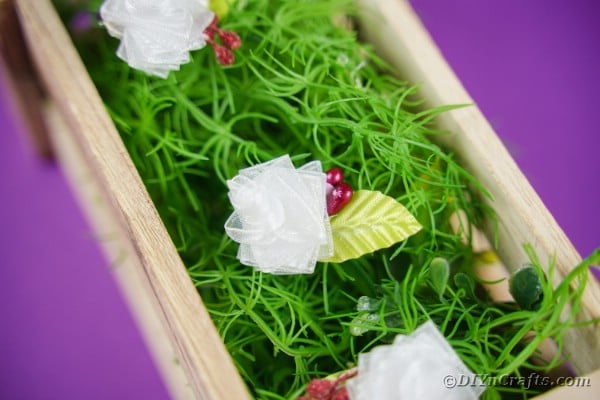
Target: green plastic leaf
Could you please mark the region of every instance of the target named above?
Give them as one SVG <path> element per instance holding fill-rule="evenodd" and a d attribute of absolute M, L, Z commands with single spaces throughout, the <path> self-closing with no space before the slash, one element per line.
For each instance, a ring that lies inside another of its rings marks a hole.
<path fill-rule="evenodd" d="M 331 218 L 331 224 L 334 246 L 334 253 L 332 257 L 321 261 L 340 262 L 359 257 L 402 241 L 419 231 L 422 227 L 410 212 L 401 204 L 394 199 L 379 192 L 375 191 L 359 190 L 353 194 L 352 200 L 337 214 Z"/>
<path fill-rule="evenodd" d="M 538 310 L 543 299 L 543 292 L 542 283 L 537 271 L 533 266 L 529 265 L 518 270 L 512 274 L 509 283 L 509 289 L 512 296 L 522 309 L 529 310 Z"/>
<path fill-rule="evenodd" d="M 450 273 L 450 267 L 448 262 L 445 258 L 437 257 L 431 261 L 429 269 L 429 278 L 430 284 L 433 289 L 438 295 L 440 299 L 442 298 L 446 288 L 449 279 Z"/>
<path fill-rule="evenodd" d="M 457 288 L 464 290 L 466 296 L 474 299 L 476 298 L 475 293 L 475 284 L 472 278 L 464 273 L 457 273 L 454 277 L 454 282 Z"/>

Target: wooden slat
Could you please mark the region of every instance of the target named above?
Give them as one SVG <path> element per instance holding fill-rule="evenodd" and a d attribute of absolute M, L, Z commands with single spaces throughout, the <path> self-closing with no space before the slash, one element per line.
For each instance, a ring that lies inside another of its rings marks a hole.
<path fill-rule="evenodd" d="M 600 398 L 600 370 L 596 370 L 582 377 L 570 378 L 565 378 L 561 377 L 561 380 L 556 388 L 536 397 L 536 400 L 562 400 L 566 399 L 571 400 L 596 400 Z"/>
<path fill-rule="evenodd" d="M 9 77 L 6 81 L 8 93 L 13 102 L 18 116 L 22 117 L 21 121 L 27 128 L 26 130 L 30 135 L 40 156 L 48 159 L 52 157 L 48 134 L 41 111 L 41 100 L 43 96 L 43 91 L 38 82 L 29 57 L 19 25 L 12 2 L 5 0 L 0 0 L 0 75 Z"/>
<path fill-rule="evenodd" d="M 95 221 L 105 218 L 103 232 L 110 232 L 113 258 L 116 250 L 120 255 L 113 269 L 136 316 L 173 398 L 224 399 L 248 399 L 249 395 L 161 221 L 129 157 L 126 150 L 64 28 L 48 0 L 14 0 L 28 45 L 49 97 L 56 108 L 50 112 L 56 144 L 79 185 L 94 187 L 89 192 L 97 201 L 90 206 L 103 211 Z"/>
<path fill-rule="evenodd" d="M 90 169 L 84 154 L 78 146 L 75 133 L 71 131 L 54 102 L 49 102 L 44 107 L 51 143 L 61 168 L 71 187 L 75 192 L 78 202 L 94 229 L 94 238 L 101 246 L 108 259 L 109 268 L 117 280 L 122 291 L 126 296 L 128 305 L 133 314 L 136 324 L 140 327 L 154 359 L 159 361 L 157 365 L 160 373 L 174 398 L 190 398 L 191 394 L 184 371 L 180 368 L 174 368 L 177 356 L 165 329 L 162 329 L 161 318 L 154 311 L 156 307 L 155 299 L 148 295 L 151 291 L 146 278 L 143 274 L 144 269 L 131 241 L 119 222 L 103 191 L 95 173 Z"/>
<path fill-rule="evenodd" d="M 547 264 L 552 257 L 556 257 L 557 269 L 556 283 L 582 260 L 579 255 L 522 173 L 485 118 L 475 105 L 444 113 L 439 119 L 440 126 L 452 133 L 440 138 L 441 142 L 458 154 L 462 163 L 491 193 L 495 200 L 487 203 L 496 210 L 498 217 L 498 252 L 505 265 L 513 269 L 521 267 L 528 259 L 522 247 L 524 243 L 532 244 L 543 263 Z M 428 107 L 474 103 L 407 2 L 403 0 L 361 0 L 361 31 L 381 55 L 396 68 L 400 77 L 414 83 L 419 83 Z M 566 350 L 576 371 L 581 374 L 600 368 L 600 336 L 595 325 L 569 331 L 566 342 Z M 585 308 L 580 316 L 581 320 L 600 317 L 600 287 L 590 273 L 589 283 L 583 298 Z M 490 223 L 486 228 L 490 238 L 495 227 Z"/>

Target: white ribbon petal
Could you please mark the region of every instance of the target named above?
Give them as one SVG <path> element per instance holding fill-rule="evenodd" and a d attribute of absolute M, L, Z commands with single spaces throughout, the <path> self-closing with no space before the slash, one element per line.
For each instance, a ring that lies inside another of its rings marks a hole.
<path fill-rule="evenodd" d="M 256 267 L 259 271 L 277 274 L 313 273 L 317 259 L 332 256 L 333 248 L 329 218 L 326 211 L 326 177 L 319 162 L 312 162 L 296 170 L 290 158 L 286 155 L 265 163 L 241 170 L 239 175 L 228 181 L 229 197 L 235 210 L 225 224 L 225 229 L 230 238 L 241 245 L 237 256 L 243 264 Z"/>
<path fill-rule="evenodd" d="M 189 51 L 199 49 L 206 45 L 206 38 L 203 32 L 215 16 L 208 8 L 207 0 L 105 0 L 100 9 L 100 13 L 103 23 L 111 35 L 122 40 L 116 54 L 132 67 L 160 77 L 166 78 L 170 71 L 179 69 L 180 65 L 190 61 Z"/>
<path fill-rule="evenodd" d="M 429 321 L 420 327 L 410 336 L 398 335 L 392 345 L 375 347 L 371 352 L 359 355 L 357 376 L 347 382 L 348 393 L 351 400 L 395 400 L 399 398 L 441 400 L 466 400 L 477 399 L 485 389 L 483 382 L 468 369 L 433 323 Z"/>

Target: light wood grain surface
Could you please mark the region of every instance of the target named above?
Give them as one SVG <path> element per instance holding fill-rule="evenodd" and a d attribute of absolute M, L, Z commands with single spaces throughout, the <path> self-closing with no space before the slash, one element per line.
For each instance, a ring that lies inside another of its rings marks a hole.
<path fill-rule="evenodd" d="M 97 185 L 96 202 L 91 208 L 106 208 L 103 215 L 95 218 L 97 222 L 104 217 L 99 233 L 106 235 L 107 224 L 110 233 L 108 253 L 115 257 L 115 247 L 123 259 L 116 259 L 114 270 L 144 332 L 145 337 L 174 398 L 225 399 L 248 399 L 249 395 L 170 239 L 131 161 L 114 125 L 103 107 L 102 102 L 51 3 L 47 0 L 15 0 L 16 6 L 32 56 L 56 113 L 52 112 L 55 140 L 74 174 L 80 174 L 73 181 L 76 186 Z"/>
<path fill-rule="evenodd" d="M 109 261 L 111 272 L 118 282 L 138 325 L 142 332 L 154 359 L 159 361 L 157 365 L 174 398 L 186 398 L 192 396 L 183 369 L 177 367 L 177 355 L 165 329 L 163 329 L 159 314 L 154 311 L 157 307 L 156 300 L 149 296 L 152 292 L 148 285 L 148 281 L 143 274 L 144 268 L 131 240 L 122 228 L 100 185 L 96 174 L 91 171 L 83 153 L 78 146 L 76 135 L 67 125 L 55 103 L 50 101 L 44 106 L 51 141 L 56 156 L 60 161 L 61 168 L 76 194 L 79 204 L 94 228 L 94 238 L 102 247 Z"/>
<path fill-rule="evenodd" d="M 40 101 L 43 95 L 43 90 L 36 78 L 24 40 L 14 8 L 8 0 L 0 0 L 0 73 L 5 77 L 10 73 L 11 79 L 7 81 L 9 93 L 21 115 L 27 115 L 23 122 L 27 125 L 27 132 L 31 135 L 33 143 L 39 155 L 46 159 L 52 157 L 51 149 L 44 120 L 41 111 L 42 107 Z"/>
<path fill-rule="evenodd" d="M 583 376 L 573 378 L 561 377 L 558 387 L 542 395 L 535 397 L 539 400 L 562 400 L 566 399 L 571 400 L 597 400 L 600 396 L 600 370 L 597 370 Z"/>

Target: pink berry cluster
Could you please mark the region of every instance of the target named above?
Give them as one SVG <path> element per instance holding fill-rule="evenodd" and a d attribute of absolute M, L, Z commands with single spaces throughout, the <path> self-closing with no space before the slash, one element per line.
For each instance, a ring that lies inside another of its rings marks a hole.
<path fill-rule="evenodd" d="M 241 40 L 235 32 L 222 30 L 218 26 L 218 17 L 215 15 L 209 26 L 204 31 L 204 33 L 207 37 L 207 43 L 213 47 L 216 59 L 222 65 L 232 65 L 235 59 L 233 52 L 235 50 L 241 46 Z M 217 35 L 220 39 L 221 44 L 219 44 L 214 40 Z"/>
<path fill-rule="evenodd" d="M 353 193 L 352 188 L 347 183 L 343 181 L 343 173 L 340 168 L 334 167 L 326 172 L 327 194 L 326 202 L 328 215 L 333 215 L 337 213 L 351 200 Z"/>
<path fill-rule="evenodd" d="M 298 398 L 297 400 L 349 400 L 348 392 L 345 386 L 345 382 L 357 374 L 357 370 L 353 369 L 343 374 L 336 379 L 315 379 L 310 382 L 309 383 L 306 388 L 306 394 Z"/>

